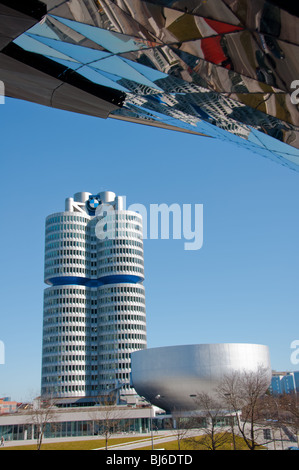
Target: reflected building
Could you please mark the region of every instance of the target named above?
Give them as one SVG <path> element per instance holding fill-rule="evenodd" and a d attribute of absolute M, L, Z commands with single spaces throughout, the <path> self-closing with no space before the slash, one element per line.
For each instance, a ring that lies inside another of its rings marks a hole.
<path fill-rule="evenodd" d="M 116 395 L 122 400 L 131 399 L 136 393 L 130 384 L 131 362 L 131 352 L 146 348 L 146 315 L 145 306 L 142 219 L 140 215 L 134 212 L 123 210 L 123 198 L 107 191 L 94 195 L 84 192 L 66 200 L 65 211 L 51 214 L 46 218 L 45 249 L 45 281 L 48 286 L 44 292 L 43 343 L 42 360 L 42 395 L 82 402 L 97 401 L 99 396 Z"/>
<path fill-rule="evenodd" d="M 298 12 L 290 3 L 276 0 L 89 0 L 78 1 L 34 0 L 28 3 L 0 0 L 0 78 L 4 82 L 7 96 L 23 99 L 65 110 L 106 118 L 112 118 L 195 134 L 234 143 L 297 171 L 299 156 L 299 119 L 296 81 L 299 76 L 298 51 Z"/>

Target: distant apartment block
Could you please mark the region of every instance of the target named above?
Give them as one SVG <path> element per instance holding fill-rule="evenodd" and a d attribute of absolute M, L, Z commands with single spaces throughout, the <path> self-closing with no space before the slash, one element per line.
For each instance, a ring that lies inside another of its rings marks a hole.
<path fill-rule="evenodd" d="M 292 372 L 273 372 L 272 380 L 270 387 L 270 393 L 274 394 L 274 395 L 278 394 L 282 394 L 295 393 L 299 392 L 299 371 Z"/>

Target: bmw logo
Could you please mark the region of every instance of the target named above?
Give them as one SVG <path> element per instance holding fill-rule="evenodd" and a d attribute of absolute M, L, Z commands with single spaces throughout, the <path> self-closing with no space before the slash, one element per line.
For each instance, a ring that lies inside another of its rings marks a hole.
<path fill-rule="evenodd" d="M 88 202 L 88 207 L 93 213 L 101 203 L 101 202 L 98 196 L 90 196 Z"/>

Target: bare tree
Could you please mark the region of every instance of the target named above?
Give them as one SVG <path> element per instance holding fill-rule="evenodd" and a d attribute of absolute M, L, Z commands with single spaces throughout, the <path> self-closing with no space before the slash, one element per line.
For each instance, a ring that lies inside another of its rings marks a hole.
<path fill-rule="evenodd" d="M 206 393 L 199 393 L 195 400 L 199 411 L 193 415 L 193 428 L 199 422 L 202 427 L 203 417 L 206 421 L 206 426 L 203 427 L 203 435 L 199 441 L 194 437 L 189 440 L 196 449 L 200 444 L 210 450 L 216 450 L 224 445 L 227 441 L 230 433 L 227 427 L 227 412 L 224 407 L 223 402 L 213 396 Z"/>
<path fill-rule="evenodd" d="M 184 412 L 178 410 L 174 410 L 172 413 L 172 428 L 177 439 L 178 446 L 178 450 L 181 450 L 181 445 L 183 440 L 186 439 L 189 433 L 193 423 L 192 424 L 192 420 L 190 417 L 186 416 Z"/>
<path fill-rule="evenodd" d="M 109 440 L 114 433 L 119 429 L 121 421 L 126 418 L 126 410 L 122 409 L 121 407 L 117 406 L 115 393 L 112 393 L 108 395 L 102 395 L 98 396 L 98 405 L 100 406 L 95 406 L 92 412 L 92 417 L 94 421 L 98 426 L 98 434 L 104 436 L 105 442 L 105 448 L 107 451 L 108 447 Z"/>
<path fill-rule="evenodd" d="M 261 399 L 261 413 L 265 427 L 265 437 L 268 437 L 268 443 L 273 441 L 274 449 L 275 451 L 277 447 L 276 444 L 279 440 L 282 448 L 283 448 L 283 434 L 282 429 L 284 425 L 283 418 L 283 414 L 281 410 L 281 395 L 272 395 L 268 393 L 263 397 Z M 268 435 L 266 430 L 270 428 L 271 432 L 271 436 Z"/>
<path fill-rule="evenodd" d="M 280 420 L 284 426 L 288 429 L 290 429 L 292 433 L 295 437 L 292 439 L 296 439 L 297 444 L 299 447 L 299 403 L 297 393 L 291 393 L 289 394 L 285 394 L 280 397 L 279 404 L 280 416 Z"/>
<path fill-rule="evenodd" d="M 257 440 L 260 429 L 258 426 L 261 420 L 262 414 L 260 397 L 264 395 L 269 386 L 269 375 L 266 369 L 259 367 L 257 371 L 251 371 L 237 372 L 225 377 L 218 388 L 218 394 L 229 409 L 231 409 L 237 418 L 238 428 L 247 446 L 251 450 L 255 450 L 258 445 Z M 239 413 L 241 410 L 241 419 L 239 419 Z"/>
<path fill-rule="evenodd" d="M 37 435 L 37 450 L 40 450 L 42 445 L 44 434 L 48 423 L 52 423 L 55 421 L 56 413 L 57 409 L 55 405 L 55 399 L 47 397 L 39 397 L 34 399 L 32 404 L 26 412 L 28 415 L 28 419 L 29 423 L 35 426 Z"/>

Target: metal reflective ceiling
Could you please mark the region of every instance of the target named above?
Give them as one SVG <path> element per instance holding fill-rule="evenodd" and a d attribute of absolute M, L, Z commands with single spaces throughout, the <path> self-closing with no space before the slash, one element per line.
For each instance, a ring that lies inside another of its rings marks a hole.
<path fill-rule="evenodd" d="M 299 170 L 299 115 L 293 81 L 299 80 L 298 21 L 296 6 L 284 6 L 282 1 L 246 0 L 109 0 L 27 1 L 0 1 L 0 79 L 4 81 L 7 95 L 63 109 L 106 118 L 110 117 L 207 136 L 233 142 L 295 170 Z"/>

